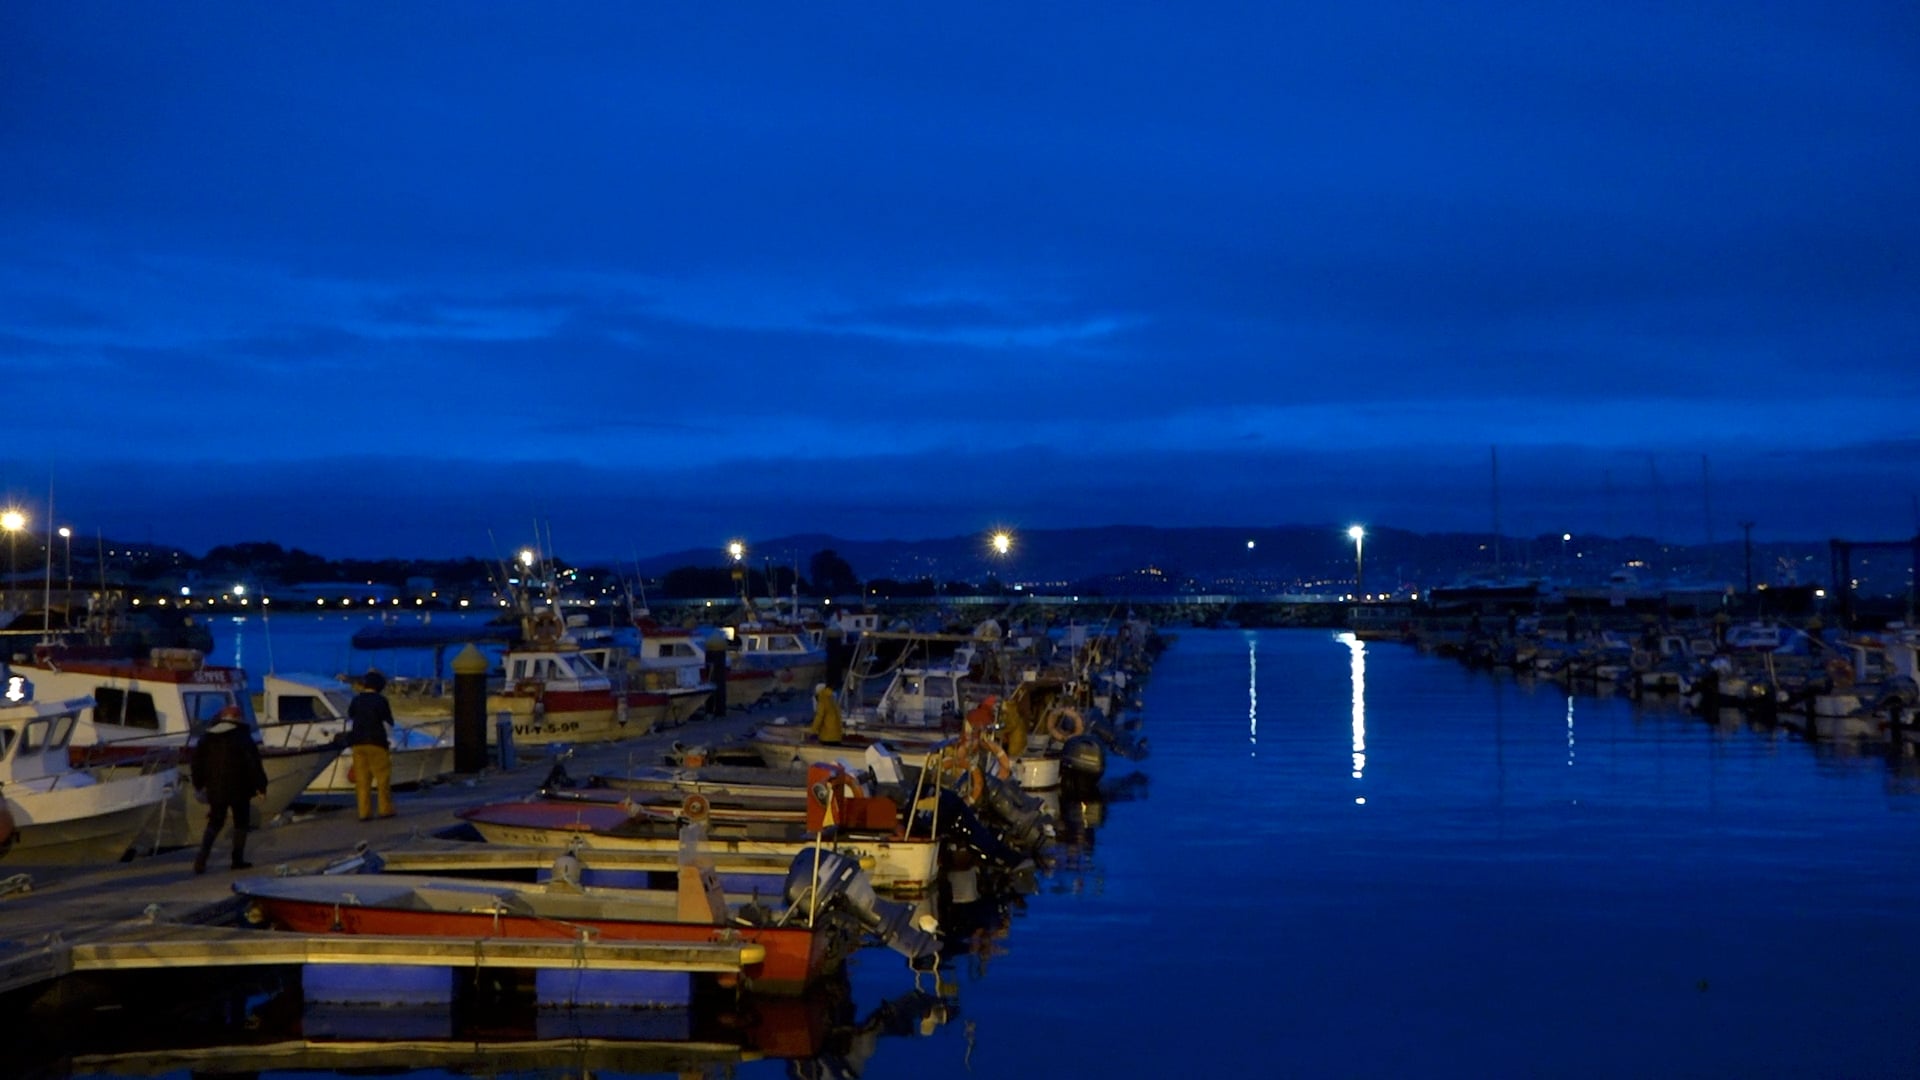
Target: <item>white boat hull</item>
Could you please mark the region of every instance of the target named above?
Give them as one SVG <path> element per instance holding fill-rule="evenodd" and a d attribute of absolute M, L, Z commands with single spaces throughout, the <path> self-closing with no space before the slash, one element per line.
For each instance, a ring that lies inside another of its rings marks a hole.
<path fill-rule="evenodd" d="M 11 862 L 91 863 L 116 861 L 149 834 L 165 805 L 182 785 L 177 770 L 167 769 L 160 772 L 110 777 L 93 783 L 40 791 L 15 789 L 4 801 L 17 829 L 11 845 L 0 853 Z"/>

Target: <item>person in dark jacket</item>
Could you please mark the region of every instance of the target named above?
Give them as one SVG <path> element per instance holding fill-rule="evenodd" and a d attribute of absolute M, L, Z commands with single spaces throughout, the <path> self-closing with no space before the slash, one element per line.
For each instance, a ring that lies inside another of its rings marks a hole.
<path fill-rule="evenodd" d="M 189 771 L 196 798 L 208 805 L 208 821 L 193 865 L 195 874 L 204 874 L 216 839 L 230 813 L 234 823 L 231 857 L 232 869 L 241 870 L 252 867 L 244 858 L 249 823 L 249 803 L 253 797 L 266 793 L 268 779 L 251 729 L 239 707 L 230 705 L 221 710 L 193 747 Z"/>
<path fill-rule="evenodd" d="M 394 816 L 391 788 L 390 731 L 394 723 L 390 705 L 382 693 L 386 684 L 385 676 L 377 670 L 369 670 L 361 680 L 362 690 L 349 702 L 348 715 L 351 722 L 348 736 L 359 819 L 366 822 L 371 816 L 376 791 L 379 817 L 386 818 Z"/>

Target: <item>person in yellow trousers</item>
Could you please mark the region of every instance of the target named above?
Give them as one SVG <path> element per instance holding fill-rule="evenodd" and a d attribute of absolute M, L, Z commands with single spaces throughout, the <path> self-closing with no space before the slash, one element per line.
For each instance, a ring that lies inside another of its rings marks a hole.
<path fill-rule="evenodd" d="M 818 683 L 814 691 L 814 716 L 808 730 L 822 743 L 831 745 L 840 743 L 843 738 L 843 718 L 835 696 L 825 683 Z"/>
<path fill-rule="evenodd" d="M 373 814 L 376 791 L 379 818 L 395 816 L 391 792 L 390 730 L 394 723 L 390 704 L 382 694 L 387 680 L 378 670 L 369 670 L 361 680 L 362 689 L 348 704 L 350 726 L 348 737 L 359 819 L 366 822 Z"/>

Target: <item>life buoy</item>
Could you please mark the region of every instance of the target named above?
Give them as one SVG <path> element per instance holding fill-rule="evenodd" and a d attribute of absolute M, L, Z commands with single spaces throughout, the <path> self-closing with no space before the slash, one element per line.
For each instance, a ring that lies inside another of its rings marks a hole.
<path fill-rule="evenodd" d="M 1833 687 L 1838 689 L 1851 687 L 1855 683 L 1856 675 L 1853 666 L 1845 657 L 1834 656 L 1825 663 L 1825 671 Z"/>
<path fill-rule="evenodd" d="M 711 808 L 709 799 L 704 795 L 696 792 L 686 796 L 682 803 L 681 814 L 689 821 L 698 823 L 706 821 L 710 814 Z"/>
<path fill-rule="evenodd" d="M 966 786 L 962 793 L 968 802 L 977 802 L 983 793 L 985 784 L 984 772 L 974 760 L 971 750 L 956 744 L 943 751 L 938 761 L 938 775 L 943 786 L 964 782 Z"/>
<path fill-rule="evenodd" d="M 1086 728 L 1084 718 L 1077 710 L 1070 708 L 1061 708 L 1050 714 L 1047 723 L 1048 734 L 1055 740 L 1061 742 L 1085 732 Z"/>
<path fill-rule="evenodd" d="M 530 629 L 531 636 L 539 643 L 552 643 L 559 639 L 563 629 L 558 617 L 551 612 L 541 612 L 532 619 Z"/>

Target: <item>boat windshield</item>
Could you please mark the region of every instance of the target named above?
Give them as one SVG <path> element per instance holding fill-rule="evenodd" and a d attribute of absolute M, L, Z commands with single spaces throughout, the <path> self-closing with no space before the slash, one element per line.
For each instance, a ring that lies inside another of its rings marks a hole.
<path fill-rule="evenodd" d="M 189 691 L 182 694 L 186 718 L 190 731 L 195 735 L 202 733 L 224 707 L 236 704 L 233 695 L 227 692 L 199 692 Z M 241 708 L 247 725 L 254 726 L 250 708 L 243 704 Z"/>

